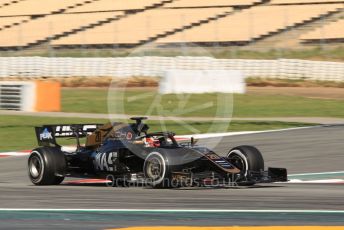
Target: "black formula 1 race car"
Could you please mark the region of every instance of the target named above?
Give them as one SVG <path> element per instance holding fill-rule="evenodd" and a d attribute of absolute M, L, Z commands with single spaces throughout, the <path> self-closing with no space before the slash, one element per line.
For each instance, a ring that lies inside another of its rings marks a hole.
<path fill-rule="evenodd" d="M 133 124 L 118 123 L 98 124 L 50 125 L 35 128 L 37 139 L 40 146 L 32 151 L 28 160 L 28 167 L 29 177 L 34 185 L 56 185 L 61 183 L 65 177 L 100 178 L 110 180 L 112 185 L 136 183 L 144 183 L 156 188 L 195 186 L 221 186 L 252 185 L 256 183 L 266 183 L 280 181 L 287 181 L 287 170 L 283 168 L 269 168 L 264 172 L 264 160 L 259 150 L 252 146 L 240 146 L 233 148 L 224 156 L 220 155 L 205 147 L 197 146 L 193 138 L 187 141 L 177 142 L 173 132 L 160 132 L 148 133 L 149 126 L 142 122 L 146 117 L 133 117 Z M 56 138 L 72 138 L 76 139 L 77 148 L 72 151 L 67 151 L 56 142 Z M 79 140 L 86 136 L 85 144 L 81 145 Z"/>

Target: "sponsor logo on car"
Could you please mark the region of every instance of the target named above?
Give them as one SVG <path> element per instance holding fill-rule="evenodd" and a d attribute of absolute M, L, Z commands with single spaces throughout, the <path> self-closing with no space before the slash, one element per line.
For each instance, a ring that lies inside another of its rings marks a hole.
<path fill-rule="evenodd" d="M 116 158 L 117 156 L 117 152 L 102 153 L 100 152 L 96 154 L 94 161 L 95 168 L 101 171 L 114 171 L 113 158 Z"/>
<path fill-rule="evenodd" d="M 73 135 L 74 134 L 72 130 L 70 125 L 57 125 L 55 131 L 55 136 L 58 137 L 68 137 Z M 97 125 L 83 125 L 82 128 L 82 132 L 88 132 L 86 133 L 90 134 L 89 130 L 96 129 L 97 127 Z M 81 134 L 83 133 L 78 133 Z"/>
<path fill-rule="evenodd" d="M 40 140 L 46 140 L 53 139 L 51 131 L 50 133 L 46 127 L 40 135 Z"/>

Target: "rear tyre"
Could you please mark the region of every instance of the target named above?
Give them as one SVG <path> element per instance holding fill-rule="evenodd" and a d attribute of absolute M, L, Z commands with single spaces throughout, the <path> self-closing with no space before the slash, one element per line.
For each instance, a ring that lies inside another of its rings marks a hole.
<path fill-rule="evenodd" d="M 235 166 L 239 169 L 241 170 L 241 174 L 247 179 L 248 171 L 259 171 L 257 172 L 264 170 L 264 160 L 262 155 L 260 151 L 256 148 L 252 146 L 239 146 L 230 150 L 227 155 L 228 160 Z"/>
<path fill-rule="evenodd" d="M 28 171 L 29 177 L 32 183 L 36 185 L 57 185 L 61 183 L 64 179 L 64 175 L 66 167 L 66 161 L 63 152 L 58 148 L 47 147 L 38 148 L 33 150 L 30 155 L 28 161 Z"/>
<path fill-rule="evenodd" d="M 173 187 L 172 181 L 171 179 L 171 175 L 168 163 L 168 159 L 166 157 L 163 153 L 156 151 L 152 151 L 154 152 L 149 153 L 144 162 L 143 170 L 145 178 L 148 184 L 154 188 L 168 188 Z"/>

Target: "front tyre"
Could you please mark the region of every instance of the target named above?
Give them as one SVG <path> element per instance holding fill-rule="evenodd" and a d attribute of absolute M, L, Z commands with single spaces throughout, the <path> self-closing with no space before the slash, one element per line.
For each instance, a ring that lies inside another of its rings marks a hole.
<path fill-rule="evenodd" d="M 248 171 L 255 171 L 259 172 L 263 170 L 264 170 L 264 160 L 262 155 L 260 151 L 256 148 L 252 146 L 239 146 L 230 150 L 227 155 L 228 160 L 235 166 L 239 169 L 241 170 L 241 174 L 246 177 L 247 177 L 248 173 Z"/>
<path fill-rule="evenodd" d="M 33 150 L 30 155 L 28 161 L 28 171 L 29 177 L 32 183 L 36 185 L 57 185 L 61 183 L 64 179 L 64 175 L 66 167 L 66 161 L 63 152 L 61 152 L 59 148 L 45 147 L 41 147 L 43 148 L 38 148 Z"/>
<path fill-rule="evenodd" d="M 170 185 L 172 183 L 168 164 L 168 160 L 164 155 L 163 153 L 156 151 L 152 151 L 154 152 L 149 153 L 144 162 L 143 170 L 145 178 L 148 184 L 155 188 L 163 188 L 174 187 Z"/>

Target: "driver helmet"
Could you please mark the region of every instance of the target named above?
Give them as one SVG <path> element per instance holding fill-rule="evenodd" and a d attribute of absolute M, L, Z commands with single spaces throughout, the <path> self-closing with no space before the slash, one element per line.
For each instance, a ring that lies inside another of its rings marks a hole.
<path fill-rule="evenodd" d="M 157 140 L 152 137 L 146 137 L 144 140 L 145 146 L 148 147 L 158 147 L 160 146 L 159 141 L 160 140 Z"/>

